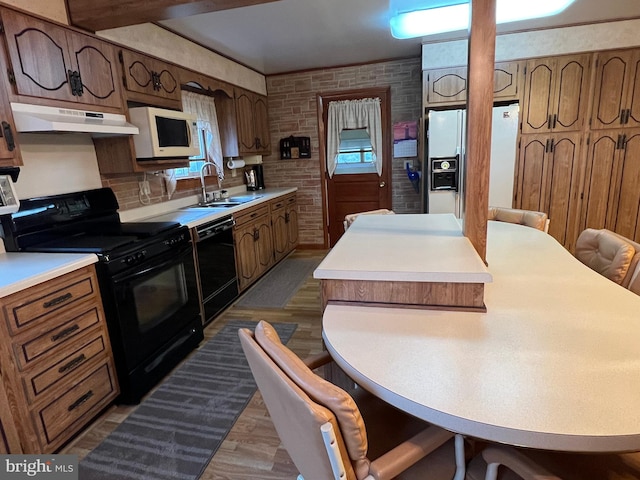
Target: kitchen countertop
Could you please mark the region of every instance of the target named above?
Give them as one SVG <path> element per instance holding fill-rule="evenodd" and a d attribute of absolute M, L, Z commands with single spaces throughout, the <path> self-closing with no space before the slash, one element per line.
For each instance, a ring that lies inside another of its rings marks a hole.
<path fill-rule="evenodd" d="M 231 193 L 230 197 L 256 197 L 254 199 L 242 204 L 232 207 L 223 208 L 201 207 L 184 207 L 161 214 L 135 219 L 129 219 L 126 221 L 139 221 L 144 222 L 167 221 L 177 222 L 190 228 L 196 227 L 205 223 L 210 222 L 230 214 L 237 213 L 244 209 L 252 207 L 290 193 L 296 192 L 298 188 L 270 188 L 252 192 Z"/>
<path fill-rule="evenodd" d="M 492 283 L 492 276 L 467 237 L 463 235 L 457 219 L 451 214 L 403 214 L 399 215 L 367 215 L 358 217 L 314 272 L 315 279 L 339 280 L 474 283 Z"/>
<path fill-rule="evenodd" d="M 6 253 L 0 248 L 0 299 L 14 293 L 97 262 L 97 257 L 92 254 L 42 253 L 11 252 Z M 165 202 L 167 205 L 154 205 L 152 209 L 141 208 L 134 212 L 128 211 L 121 212 L 121 219 L 126 222 L 141 221 L 174 221 L 191 228 L 243 210 L 284 195 L 295 192 L 298 188 L 271 188 L 254 192 L 242 191 L 230 191 L 230 197 L 241 197 L 253 196 L 255 199 L 234 207 L 226 208 L 192 207 L 184 207 L 185 199 L 175 202 Z M 158 209 L 165 209 L 164 213 L 158 214 Z"/>
<path fill-rule="evenodd" d="M 4 297 L 38 284 L 71 272 L 98 261 L 97 256 L 92 254 L 43 253 L 28 253 L 16 252 L 14 253 L 0 253 L 0 298 Z"/>

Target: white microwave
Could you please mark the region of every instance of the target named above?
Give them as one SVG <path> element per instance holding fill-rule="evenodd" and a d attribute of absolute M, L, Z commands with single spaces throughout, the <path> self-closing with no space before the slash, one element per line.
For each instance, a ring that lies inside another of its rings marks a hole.
<path fill-rule="evenodd" d="M 199 135 L 196 116 L 188 113 L 152 107 L 137 107 L 129 109 L 130 122 L 139 128 L 139 134 L 133 136 L 137 159 L 180 158 L 190 157 L 200 154 Z"/>

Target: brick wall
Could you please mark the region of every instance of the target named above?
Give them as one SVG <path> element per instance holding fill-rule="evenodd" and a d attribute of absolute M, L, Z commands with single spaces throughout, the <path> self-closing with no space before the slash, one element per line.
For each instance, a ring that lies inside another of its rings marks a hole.
<path fill-rule="evenodd" d="M 274 147 L 272 155 L 263 158 L 266 187 L 281 187 L 296 186 L 298 191 L 300 245 L 323 245 L 324 239 L 322 228 L 321 166 L 319 156 L 316 94 L 371 87 L 391 86 L 392 122 L 421 119 L 421 58 L 411 58 L 358 66 L 334 68 L 271 76 L 267 77 L 267 87 L 271 142 Z M 421 193 L 416 193 L 406 175 L 405 160 L 411 160 L 416 168 L 420 166 L 417 158 L 392 158 L 392 209 L 398 213 L 421 213 Z M 292 135 L 311 137 L 312 154 L 310 159 L 279 160 L 279 139 Z"/>

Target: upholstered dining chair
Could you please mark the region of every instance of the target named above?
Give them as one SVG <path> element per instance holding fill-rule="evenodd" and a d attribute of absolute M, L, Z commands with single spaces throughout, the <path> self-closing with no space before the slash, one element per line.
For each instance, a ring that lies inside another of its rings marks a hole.
<path fill-rule="evenodd" d="M 363 215 L 372 215 L 370 214 L 379 215 L 394 214 L 395 212 L 391 210 L 387 209 L 379 209 L 375 210 L 368 211 L 355 213 L 346 215 L 343 222 L 345 231 L 348 229 L 358 216 Z"/>
<path fill-rule="evenodd" d="M 300 473 L 299 480 L 364 480 L 407 479 L 452 479 L 455 469 L 453 434 L 437 427 L 426 424 L 395 409 L 357 387 L 353 396 L 315 374 L 312 370 L 331 360 L 326 352 L 305 362 L 281 343 L 276 331 L 266 322 L 260 321 L 253 334 L 249 329 L 239 329 L 239 335 L 242 347 L 268 411 L 282 442 Z"/>
<path fill-rule="evenodd" d="M 629 285 L 637 264 L 640 257 L 633 242 L 615 233 L 605 229 L 600 230 L 588 228 L 581 232 L 576 242 L 575 257 L 593 270 L 608 278 L 614 282 L 625 287 Z"/>
<path fill-rule="evenodd" d="M 531 227 L 548 233 L 549 221 L 547 214 L 543 212 L 534 211 L 499 207 L 489 207 L 488 220 L 492 220 L 523 225 Z"/>
<path fill-rule="evenodd" d="M 640 479 L 640 453 L 612 454 L 590 454 L 557 452 L 517 449 L 512 447 L 498 446 L 490 446 L 484 450 L 471 461 L 467 470 L 466 480 L 636 480 Z"/>

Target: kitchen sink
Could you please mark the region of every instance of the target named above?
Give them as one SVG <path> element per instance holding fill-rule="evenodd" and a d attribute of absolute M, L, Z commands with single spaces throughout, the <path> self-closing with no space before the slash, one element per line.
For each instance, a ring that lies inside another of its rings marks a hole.
<path fill-rule="evenodd" d="M 219 201 L 212 201 L 204 203 L 200 203 L 195 206 L 199 207 L 223 208 L 228 208 L 240 205 L 244 202 L 241 202 L 221 200 Z"/>

